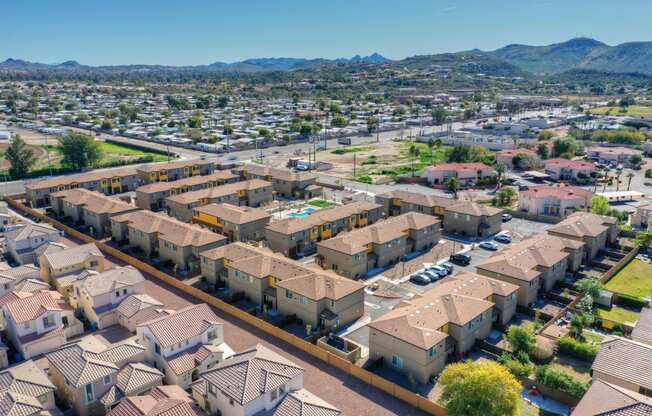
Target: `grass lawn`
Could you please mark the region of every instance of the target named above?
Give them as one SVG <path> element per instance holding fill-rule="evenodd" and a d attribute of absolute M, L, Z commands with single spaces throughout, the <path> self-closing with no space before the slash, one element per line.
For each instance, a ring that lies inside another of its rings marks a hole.
<path fill-rule="evenodd" d="M 338 205 L 337 203 L 321 199 L 315 199 L 313 200 L 307 201 L 306 204 L 309 205 L 321 208 L 327 208 Z"/>
<path fill-rule="evenodd" d="M 608 319 L 616 322 L 623 323 L 629 323 L 634 324 L 638 319 L 640 313 L 617 306 L 614 306 L 609 310 L 601 308 L 597 308 L 597 315 L 602 318 Z"/>
<path fill-rule="evenodd" d="M 560 416 L 555 413 L 548 412 L 535 406 L 523 399 L 521 405 L 521 416 Z"/>
<path fill-rule="evenodd" d="M 150 152 L 144 150 L 136 149 L 111 143 L 99 142 L 100 148 L 103 153 L 102 157 L 98 163 L 101 166 L 120 160 L 134 160 L 146 156 L 150 156 L 153 158 L 152 162 L 163 162 L 168 160 L 166 155 Z M 60 168 L 63 156 L 57 145 L 43 145 L 42 147 L 49 151 L 51 164 L 53 168 Z M 48 159 L 45 157 L 36 162 L 35 169 L 44 168 L 48 167 Z M 172 160 L 177 158 L 171 157 Z"/>
<path fill-rule="evenodd" d="M 611 279 L 606 284 L 606 289 L 615 292 L 621 293 L 640 298 L 644 298 L 645 296 L 652 295 L 652 265 L 637 259 L 634 259 L 629 263 Z"/>
<path fill-rule="evenodd" d="M 559 355 L 550 365 L 550 367 L 565 373 L 575 379 L 585 382 L 591 382 L 591 377 L 590 372 L 591 364 L 576 360 L 571 357 L 567 357 L 563 355 Z"/>
<path fill-rule="evenodd" d="M 652 106 L 633 105 L 626 108 L 627 111 L 621 112 L 622 108 L 618 106 L 608 107 L 600 107 L 590 110 L 593 114 L 601 114 L 603 115 L 608 113 L 615 116 L 616 115 L 641 116 L 648 116 L 652 115 Z"/>
<path fill-rule="evenodd" d="M 584 336 L 586 343 L 590 344 L 591 345 L 599 345 L 604 339 L 604 337 L 600 335 L 588 332 L 589 331 L 584 331 L 582 335 Z"/>
<path fill-rule="evenodd" d="M 332 154 L 340 155 L 348 153 L 358 152 L 362 152 L 374 150 L 374 146 L 357 145 L 359 146 L 352 146 L 342 147 L 331 151 Z"/>

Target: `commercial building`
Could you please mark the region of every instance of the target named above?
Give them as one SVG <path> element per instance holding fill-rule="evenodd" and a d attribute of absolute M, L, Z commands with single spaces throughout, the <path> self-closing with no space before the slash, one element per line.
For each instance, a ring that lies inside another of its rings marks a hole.
<path fill-rule="evenodd" d="M 294 172 L 289 169 L 283 168 L 278 168 L 250 163 L 233 169 L 234 173 L 239 173 L 243 179 L 257 179 L 267 181 L 273 184 L 274 190 L 278 196 L 285 197 L 315 197 L 320 196 L 322 192 L 322 188 L 316 185 L 317 175 L 306 172 Z"/>
<path fill-rule="evenodd" d="M 265 235 L 265 226 L 269 223 L 271 216 L 263 209 L 244 206 L 238 206 L 225 203 L 218 204 L 210 204 L 195 208 L 192 219 L 193 223 L 198 224 L 222 235 L 226 236 L 229 242 L 240 241 L 244 242 L 251 241 L 258 241 L 263 239 Z"/>
<path fill-rule="evenodd" d="M 410 375 L 422 383 L 428 383 L 431 379 L 442 371 L 449 357 L 461 357 L 473 347 L 476 341 L 486 338 L 490 333 L 493 321 L 500 325 L 505 325 L 514 315 L 516 310 L 518 286 L 468 272 L 464 272 L 456 276 L 442 280 L 438 286 L 409 300 L 400 302 L 391 311 L 369 323 L 369 356 L 371 360 L 382 359 L 384 365 Z"/>
<path fill-rule="evenodd" d="M 518 209 L 531 215 L 536 216 L 540 216 L 565 217 L 577 211 L 584 211 L 590 208 L 593 192 L 579 187 L 567 186 L 551 186 L 543 185 L 531 187 L 527 190 L 519 192 L 519 202 Z"/>
<path fill-rule="evenodd" d="M 136 205 L 141 208 L 156 211 L 164 208 L 164 199 L 172 195 L 176 195 L 197 190 L 219 186 L 237 181 L 238 177 L 229 171 L 225 170 L 220 170 L 204 176 L 195 176 L 170 182 L 156 182 L 141 186 L 136 189 Z"/>
<path fill-rule="evenodd" d="M 519 285 L 518 304 L 526 307 L 535 302 L 539 294 L 550 291 L 556 283 L 564 278 L 567 272 L 576 272 L 583 261 L 584 244 L 574 240 L 556 237 L 551 235 L 539 234 L 507 247 L 476 266 L 478 273 L 498 280 Z"/>
<path fill-rule="evenodd" d="M 226 203 L 237 206 L 259 207 L 272 201 L 273 197 L 273 187 L 270 182 L 253 179 L 200 190 L 167 197 L 165 200 L 165 205 L 170 215 L 182 221 L 189 222 L 192 220 L 193 212 L 195 208 L 212 203 Z"/>
<path fill-rule="evenodd" d="M 475 162 L 473 163 L 448 163 L 431 166 L 427 166 L 424 170 L 423 175 L 430 185 L 445 185 L 449 178 L 453 177 L 457 178 L 462 186 L 472 186 L 482 181 L 497 177 L 496 173 L 491 167 L 484 164 Z"/>
<path fill-rule="evenodd" d="M 587 212 L 577 212 L 570 215 L 564 220 L 548 229 L 548 234 L 564 238 L 579 241 L 585 243 L 586 260 L 592 259 L 597 255 L 599 251 L 616 242 L 619 232 L 617 219 L 607 216 L 603 216 Z"/>
<path fill-rule="evenodd" d="M 133 191 L 141 184 L 135 169 L 131 168 L 120 168 L 111 170 L 93 171 L 78 175 L 70 175 L 64 176 L 32 182 L 25 184 L 26 198 L 27 202 L 33 207 L 37 207 L 50 205 L 50 194 L 69 189 L 74 189 L 79 188 L 98 192 L 107 195 L 117 194 L 126 192 Z"/>
<path fill-rule="evenodd" d="M 336 207 L 318 210 L 305 217 L 291 217 L 273 222 L 265 227 L 265 239 L 272 250 L 293 258 L 314 252 L 319 241 L 334 237 L 341 233 L 372 224 L 382 217 L 382 206 L 378 204 L 364 201 L 359 201 Z"/>
<path fill-rule="evenodd" d="M 166 182 L 173 181 L 194 176 L 199 176 L 208 175 L 214 172 L 215 168 L 215 161 L 196 159 L 194 160 L 184 160 L 165 163 L 160 163 L 147 165 L 136 168 L 136 171 L 141 183 L 146 184 L 158 182 Z"/>
<path fill-rule="evenodd" d="M 417 212 L 429 215 L 434 215 L 443 220 L 445 209 L 460 202 L 451 198 L 429 195 L 420 193 L 401 190 L 395 190 L 388 192 L 375 195 L 375 201 L 383 206 L 383 213 L 388 216 L 395 216 L 411 212 Z"/>
<path fill-rule="evenodd" d="M 441 238 L 440 222 L 435 217 L 419 213 L 408 213 L 381 221 L 369 226 L 341 234 L 333 238 L 317 243 L 317 253 L 316 262 L 325 269 L 334 271 L 343 276 L 356 279 L 377 272 L 392 265 L 396 264 L 410 254 L 421 252 L 434 246 Z"/>
<path fill-rule="evenodd" d="M 121 244 L 127 244 L 132 248 L 136 248 L 149 258 L 159 257 L 164 262 L 168 261 L 176 265 L 179 270 L 187 270 L 194 271 L 198 269 L 199 253 L 225 244 L 227 240 L 224 236 L 212 232 L 198 226 L 181 222 L 164 214 L 141 210 L 111 218 L 112 238 Z"/>
<path fill-rule="evenodd" d="M 502 210 L 498 208 L 471 202 L 459 202 L 446 207 L 444 211 L 443 226 L 445 232 L 472 238 L 484 238 L 495 234 L 501 231 L 502 227 Z"/>

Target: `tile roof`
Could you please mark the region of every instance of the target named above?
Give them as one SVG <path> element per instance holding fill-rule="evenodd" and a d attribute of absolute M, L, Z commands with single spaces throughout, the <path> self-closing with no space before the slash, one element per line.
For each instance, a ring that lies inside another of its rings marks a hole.
<path fill-rule="evenodd" d="M 484 204 L 480 204 L 471 202 L 459 202 L 449 206 L 445 208 L 445 212 L 450 212 L 462 214 L 467 214 L 473 216 L 486 216 L 490 217 L 502 214 L 503 210 L 498 208 L 489 206 Z"/>
<path fill-rule="evenodd" d="M 377 195 L 377 197 L 386 198 L 397 198 L 408 203 L 418 205 L 429 207 L 447 207 L 458 203 L 459 201 L 451 198 L 431 195 L 401 190 L 395 190 Z"/>
<path fill-rule="evenodd" d="M 0 283 L 8 283 L 12 282 L 14 283 L 19 282 L 26 279 L 40 278 L 40 270 L 37 266 L 33 265 L 21 265 L 14 268 L 9 269 L 0 271 Z"/>
<path fill-rule="evenodd" d="M 57 192 L 50 194 L 51 197 L 60 198 L 69 203 L 75 206 L 83 207 L 89 211 L 98 214 L 119 214 L 139 209 L 137 207 L 114 197 L 110 197 L 97 192 L 82 188 L 76 188 Z"/>
<path fill-rule="evenodd" d="M 596 170 L 596 166 L 592 163 L 580 160 L 571 160 L 560 158 L 555 159 L 549 159 L 544 161 L 546 169 L 553 167 L 567 168 L 571 169 L 580 170 Z"/>
<path fill-rule="evenodd" d="M 529 156 L 534 157 L 538 157 L 538 154 L 534 151 L 529 149 L 523 148 L 518 148 L 516 149 L 506 149 L 495 152 L 495 156 L 498 158 L 499 157 L 512 157 L 520 154 Z"/>
<path fill-rule="evenodd" d="M 91 296 L 98 296 L 106 293 L 110 293 L 122 288 L 130 287 L 144 282 L 145 280 L 141 272 L 132 266 L 125 266 L 108 270 L 101 273 L 89 275 L 81 281 L 80 286 Z"/>
<path fill-rule="evenodd" d="M 525 281 L 532 281 L 541 275 L 540 267 L 552 267 L 570 256 L 569 250 L 576 250 L 582 247 L 583 243 L 576 241 L 545 234 L 539 234 L 513 244 L 492 256 L 483 262 L 477 265 L 477 269 L 485 270 Z"/>
<path fill-rule="evenodd" d="M 571 416 L 647 416 L 652 415 L 652 398 L 640 394 L 601 380 L 594 380 L 590 388 L 575 408 Z"/>
<path fill-rule="evenodd" d="M 265 253 L 232 261 L 229 265 L 230 268 L 258 278 L 265 278 L 269 276 L 273 276 L 280 280 L 303 275 L 308 273 L 305 266 L 299 262 L 294 261 L 276 253 Z"/>
<path fill-rule="evenodd" d="M 548 229 L 548 232 L 565 235 L 573 237 L 595 237 L 608 230 L 610 225 L 615 225 L 618 221 L 612 217 L 603 216 L 587 212 L 575 212 L 562 221 Z"/>
<path fill-rule="evenodd" d="M 171 196 L 166 198 L 166 201 L 169 201 L 184 205 L 196 202 L 205 198 L 211 199 L 238 193 L 239 191 L 260 189 L 267 188 L 271 188 L 272 184 L 269 182 L 257 179 L 251 179 L 253 180 L 242 181 L 204 189 L 193 191 Z"/>
<path fill-rule="evenodd" d="M 5 238 L 8 240 L 18 241 L 38 236 L 48 236 L 54 234 L 61 234 L 61 232 L 57 230 L 49 224 L 43 223 L 38 224 L 32 223 L 28 223 L 21 227 L 18 227 L 6 232 L 5 233 Z"/>
<path fill-rule="evenodd" d="M 135 169 L 139 172 L 158 172 L 162 170 L 168 170 L 196 166 L 204 166 L 211 165 L 215 164 L 215 160 L 210 160 L 193 159 L 189 160 L 183 160 L 168 162 L 157 163 L 140 166 Z"/>
<path fill-rule="evenodd" d="M 235 224 L 245 224 L 255 221 L 267 219 L 269 222 L 270 215 L 263 209 L 244 206 L 237 206 L 225 203 L 215 204 L 210 204 L 195 208 L 195 213 L 201 213 L 219 218 L 224 221 Z"/>
<path fill-rule="evenodd" d="M 317 179 L 317 175 L 309 172 L 295 172 L 286 168 L 280 168 L 257 164 L 250 163 L 235 169 L 237 171 L 241 171 L 258 176 L 269 176 L 273 179 L 289 181 L 305 181 Z"/>
<path fill-rule="evenodd" d="M 586 150 L 587 153 L 594 153 L 592 152 L 599 153 L 602 157 L 602 154 L 621 155 L 631 156 L 634 155 L 641 155 L 642 151 L 634 149 L 620 146 L 621 147 L 610 147 L 594 146 L 587 149 Z"/>
<path fill-rule="evenodd" d="M 341 411 L 312 393 L 302 388 L 298 390 L 288 393 L 283 400 L 279 404 L 271 416 L 339 416 Z"/>
<path fill-rule="evenodd" d="M 652 346 L 623 338 L 616 337 L 601 343 L 599 351 L 593 363 L 592 368 L 595 380 L 597 372 L 605 374 L 610 378 L 610 381 L 619 380 L 652 390 Z"/>
<path fill-rule="evenodd" d="M 353 280 L 340 276 L 333 272 L 325 271 L 315 271 L 309 274 L 282 280 L 277 283 L 277 287 L 285 289 L 297 294 L 304 296 L 314 301 L 318 301 L 323 299 L 338 300 L 343 298 L 356 292 L 364 290 L 365 285 Z"/>
<path fill-rule="evenodd" d="M 44 409 L 37 397 L 49 394 L 55 391 L 55 387 L 45 374 L 33 361 L 29 360 L 0 371 L 0 414 L 4 416 L 32 416 L 41 415 Z"/>
<path fill-rule="evenodd" d="M 631 334 L 631 338 L 636 341 L 652 345 L 652 308 L 646 307 L 642 309 L 637 322 Z"/>
<path fill-rule="evenodd" d="M 411 212 L 379 221 L 369 226 L 340 234 L 330 239 L 317 243 L 318 246 L 349 254 L 355 254 L 367 250 L 368 243 L 381 244 L 401 237 L 406 236 L 406 230 L 420 230 L 430 226 L 439 226 L 440 221 L 433 216 L 419 213 Z"/>
<path fill-rule="evenodd" d="M 303 374 L 304 370 L 289 360 L 258 343 L 254 348 L 235 355 L 217 364 L 213 367 L 200 375 L 200 379 L 213 386 L 238 403 L 244 405 L 285 384 L 289 381 Z"/>
<path fill-rule="evenodd" d="M 214 353 L 223 353 L 224 351 L 220 346 L 199 344 L 194 347 L 182 351 L 167 358 L 167 364 L 175 374 L 180 375 L 193 370 L 199 366 L 207 358 Z"/>
<path fill-rule="evenodd" d="M 122 223 L 127 223 L 129 227 L 149 234 L 153 233 L 157 233 L 159 239 L 170 242 L 178 246 L 184 247 L 187 246 L 200 247 L 209 244 L 227 240 L 225 236 L 207 230 L 199 226 L 185 223 L 162 213 L 156 213 L 143 210 L 117 216 L 111 220 Z"/>
<path fill-rule="evenodd" d="M 330 208 L 317 210 L 310 215 L 302 218 L 294 217 L 288 218 L 273 222 L 264 228 L 268 230 L 287 235 L 312 228 L 323 224 L 330 223 L 348 218 L 353 215 L 367 212 L 371 210 L 383 207 L 375 203 L 364 201 L 359 201 L 344 205 Z"/>
<path fill-rule="evenodd" d="M 251 257 L 268 251 L 268 250 L 240 242 L 236 242 L 201 252 L 199 256 L 214 260 L 225 259 L 229 261 L 237 260 L 246 257 Z"/>
<path fill-rule="evenodd" d="M 82 263 L 90 257 L 104 257 L 104 256 L 97 246 L 93 243 L 86 244 L 70 247 L 59 251 L 48 253 L 43 255 L 44 262 L 54 269 L 58 269 L 74 265 L 78 265 Z"/>
<path fill-rule="evenodd" d="M 50 285 L 47 283 L 39 279 L 27 279 L 22 281 L 15 286 L 14 290 L 27 293 L 33 293 L 51 289 L 50 288 Z"/>
<path fill-rule="evenodd" d="M 193 399 L 184 391 L 179 387 L 175 385 L 168 386 L 158 386 L 153 388 L 147 395 L 127 397 L 106 415 L 108 416 L 204 416 L 204 414 L 195 404 Z"/>
<path fill-rule="evenodd" d="M 579 199 L 588 201 L 593 196 L 593 192 L 579 187 L 569 186 L 552 186 L 543 185 L 539 186 L 535 186 L 531 187 L 527 190 L 519 192 L 519 198 L 543 199 L 546 198 L 554 198 L 562 200 L 575 200 Z"/>
<path fill-rule="evenodd" d="M 24 293 L 16 294 L 20 297 L 4 304 L 3 305 L 8 315 L 18 324 L 34 320 L 43 314 L 49 311 L 56 311 L 71 310 L 71 308 L 66 302 L 62 295 L 58 292 L 50 290 L 33 293 Z"/>
<path fill-rule="evenodd" d="M 142 363 L 130 363 L 118 372 L 116 379 L 116 385 L 124 395 L 130 395 L 142 390 L 147 387 L 161 382 L 164 376 L 163 373 L 156 369 Z"/>
<path fill-rule="evenodd" d="M 221 326 L 223 324 L 207 304 L 196 304 L 184 308 L 168 316 L 164 316 L 144 323 L 138 326 L 147 327 L 160 345 L 164 347 L 172 346 L 181 342 L 199 335 L 216 325 Z"/>
<path fill-rule="evenodd" d="M 66 245 L 58 242 L 46 242 L 46 243 L 38 247 L 34 252 L 38 259 L 42 255 L 53 253 L 66 249 L 67 247 Z"/>
<path fill-rule="evenodd" d="M 26 396 L 8 391 L 0 391 L 0 413 L 4 416 L 42 416 L 45 410 L 40 402 L 36 397 Z"/>
<path fill-rule="evenodd" d="M 123 178 L 129 176 L 136 176 L 136 168 L 118 168 L 120 169 L 106 170 L 97 170 L 82 174 L 61 176 L 55 178 L 32 182 L 26 184 L 25 188 L 29 190 L 40 190 L 64 185 L 77 184 L 99 181 L 118 177 Z"/>
<path fill-rule="evenodd" d="M 141 186 L 136 189 L 137 192 L 148 193 L 156 193 L 184 187 L 193 187 L 202 184 L 206 184 L 213 181 L 227 181 L 237 179 L 237 176 L 229 171 L 221 170 L 208 175 L 190 177 L 169 182 L 157 182 Z"/>
<path fill-rule="evenodd" d="M 163 303 L 152 297 L 146 294 L 135 294 L 129 296 L 123 300 L 117 308 L 117 312 L 121 315 L 127 318 L 131 318 L 138 313 L 144 310 L 151 308 L 164 307 Z"/>

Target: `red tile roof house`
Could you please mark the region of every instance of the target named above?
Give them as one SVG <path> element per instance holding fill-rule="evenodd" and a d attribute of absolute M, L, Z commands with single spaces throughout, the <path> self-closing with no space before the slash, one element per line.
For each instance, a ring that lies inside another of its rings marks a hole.
<path fill-rule="evenodd" d="M 207 370 L 216 364 L 233 355 L 231 348 L 224 342 L 223 325 L 207 304 L 198 304 L 186 307 L 168 316 L 164 316 L 144 323 L 137 326 L 136 330 L 139 343 L 146 347 L 145 361 L 164 371 L 166 383 L 178 385 L 186 390 L 196 378 L 199 372 Z"/>
<path fill-rule="evenodd" d="M 468 186 L 477 184 L 482 179 L 486 179 L 495 177 L 496 173 L 491 167 L 481 163 L 449 163 L 433 166 L 429 166 L 424 169 L 423 175 L 427 180 L 430 185 L 443 185 L 451 177 L 457 177 L 463 186 Z"/>
<path fill-rule="evenodd" d="M 597 173 L 597 169 L 593 163 L 579 160 L 571 160 L 558 158 L 556 159 L 550 159 L 545 161 L 545 173 L 549 175 L 552 179 L 559 181 L 572 181 L 580 183 L 585 183 L 591 179 L 591 174 Z"/>
<path fill-rule="evenodd" d="M 9 338 L 15 347 L 22 355 L 26 359 L 51 351 L 66 343 L 68 338 L 83 333 L 83 326 L 74 316 L 74 309 L 66 303 L 61 294 L 55 291 L 43 291 L 35 293 L 11 292 L 0 298 L 0 303 L 6 323 L 6 328 Z"/>
<path fill-rule="evenodd" d="M 549 186 L 543 185 L 531 187 L 528 190 L 519 192 L 519 210 L 536 216 L 540 215 L 545 216 L 564 217 L 576 211 L 584 211 L 590 208 L 591 200 L 593 193 L 590 191 L 579 187 L 569 186 Z"/>
<path fill-rule="evenodd" d="M 107 416 L 205 416 L 205 414 L 196 404 L 194 400 L 189 394 L 179 387 L 175 385 L 167 386 L 156 386 L 149 393 L 144 395 L 127 397 L 108 413 Z"/>
<path fill-rule="evenodd" d="M 535 161 L 537 165 L 540 165 L 541 161 L 539 156 L 536 151 L 524 148 L 519 148 L 517 149 L 507 149 L 499 151 L 495 153 L 496 162 L 504 164 L 508 169 L 514 169 L 513 160 L 515 156 L 519 155 L 528 157 Z"/>

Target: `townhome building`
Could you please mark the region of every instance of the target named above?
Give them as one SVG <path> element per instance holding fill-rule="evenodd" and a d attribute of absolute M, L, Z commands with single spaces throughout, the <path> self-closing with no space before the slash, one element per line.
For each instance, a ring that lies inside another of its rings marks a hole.
<path fill-rule="evenodd" d="M 502 216 L 503 210 L 482 204 L 467 202 L 460 202 L 445 208 L 444 212 L 443 225 L 444 230 L 448 233 L 461 235 L 465 237 L 478 238 L 485 238 L 498 233 L 502 228 Z"/>
<path fill-rule="evenodd" d="M 243 179 L 257 179 L 266 181 L 272 183 L 274 190 L 278 196 L 285 197 L 296 197 L 300 198 L 321 196 L 322 188 L 316 185 L 317 175 L 309 172 L 294 172 L 290 169 L 273 167 L 250 163 L 233 169 L 234 173 L 239 173 Z"/>
<path fill-rule="evenodd" d="M 165 199 L 165 205 L 167 210 L 170 215 L 184 222 L 191 222 L 194 209 L 211 203 L 226 203 L 237 206 L 259 207 L 267 204 L 271 202 L 273 198 L 273 187 L 270 182 L 253 179 L 200 190 L 171 196 Z"/>
<path fill-rule="evenodd" d="M 192 222 L 220 234 L 225 236 L 229 242 L 240 241 L 244 242 L 251 241 L 261 241 L 265 236 L 265 226 L 270 222 L 271 216 L 264 209 L 245 206 L 238 206 L 225 203 L 218 204 L 210 204 L 195 208 L 193 213 Z"/>
<path fill-rule="evenodd" d="M 160 370 L 165 374 L 165 383 L 178 385 L 186 390 L 197 378 L 199 373 L 208 369 L 232 355 L 233 351 L 224 341 L 223 325 L 207 304 L 196 304 L 181 309 L 167 316 L 163 316 L 140 324 L 136 328 L 138 342 L 146 348 L 145 361 Z"/>
<path fill-rule="evenodd" d="M 571 186 L 552 186 L 542 185 L 531 187 L 527 190 L 519 192 L 518 204 L 518 210 L 534 216 L 544 216 L 559 217 L 563 218 L 577 211 L 585 211 L 589 209 L 591 205 L 592 192 L 583 188 Z"/>
<path fill-rule="evenodd" d="M 136 189 L 136 204 L 139 208 L 157 211 L 164 208 L 164 201 L 167 197 L 197 190 L 219 186 L 237 181 L 239 177 L 227 170 L 220 170 L 204 176 L 195 176 L 170 182 L 156 182 L 141 186 Z"/>
<path fill-rule="evenodd" d="M 105 268 L 105 257 L 99 249 L 94 243 L 90 243 L 81 245 L 70 247 L 61 250 L 43 254 L 39 257 L 40 271 L 40 277 L 47 282 L 54 283 L 54 279 L 74 273 L 78 273 L 85 270 L 93 270 L 99 272 L 103 272 Z"/>
<path fill-rule="evenodd" d="M 39 279 L 40 277 L 39 268 L 34 265 L 22 265 L 6 270 L 0 270 L 0 297 L 11 291 L 14 291 L 21 283 L 31 279 Z"/>
<path fill-rule="evenodd" d="M 240 242 L 236 242 L 200 252 L 200 262 L 202 275 L 210 285 L 224 288 L 228 280 L 228 267 L 230 263 L 245 258 L 249 258 L 266 253 L 265 249 Z"/>
<path fill-rule="evenodd" d="M 110 223 L 109 219 L 113 216 L 139 210 L 140 208 L 118 199 L 106 196 L 96 192 L 83 189 L 70 189 L 50 194 L 51 205 L 53 210 L 59 218 L 68 218 L 77 225 L 83 225 L 90 228 L 93 234 L 102 237 L 110 233 Z"/>
<path fill-rule="evenodd" d="M 493 322 L 504 326 L 514 315 L 516 310 L 518 286 L 465 271 L 460 275 L 442 280 L 438 286 L 407 301 L 401 301 L 393 310 L 369 323 L 369 354 L 370 360 L 382 359 L 383 364 L 400 372 L 410 375 L 422 383 L 427 383 L 442 371 L 450 357 L 460 358 L 472 348 L 477 340 L 485 339 L 489 335 Z"/>
<path fill-rule="evenodd" d="M 632 163 L 633 158 L 642 158 L 642 151 L 636 149 L 620 146 L 613 147 L 593 146 L 586 149 L 587 158 L 604 163 L 622 164 L 631 167 L 637 165 L 637 163 Z"/>
<path fill-rule="evenodd" d="M 652 203 L 644 203 L 644 204 L 637 206 L 635 212 L 630 219 L 630 223 L 634 226 L 643 230 L 647 230 L 652 219 Z"/>
<path fill-rule="evenodd" d="M 326 270 L 331 270 L 345 277 L 356 279 L 378 272 L 392 265 L 396 264 L 407 256 L 432 248 L 441 239 L 440 221 L 429 215 L 413 212 L 383 220 L 369 226 L 340 234 L 335 237 L 317 243 L 317 250 L 316 263 Z"/>
<path fill-rule="evenodd" d="M 54 392 L 56 388 L 54 384 L 49 380 L 47 374 L 31 360 L 28 360 L 11 367 L 0 371 L 0 401 L 3 414 L 9 416 L 41 416 L 45 414 L 58 414 L 59 410 L 56 405 Z"/>
<path fill-rule="evenodd" d="M 578 270 L 583 260 L 584 244 L 578 241 L 544 234 L 539 234 L 513 244 L 494 254 L 490 258 L 476 266 L 478 273 L 498 280 L 519 285 L 518 304 L 527 307 L 534 303 L 540 293 L 548 292 L 554 287 L 555 283 L 563 280 L 567 272 L 573 273 Z"/>
<path fill-rule="evenodd" d="M 395 216 L 411 212 L 417 212 L 429 215 L 434 215 L 443 220 L 445 209 L 460 202 L 451 198 L 424 194 L 415 192 L 400 190 L 393 190 L 375 196 L 375 201 L 383 206 L 383 213 L 388 216 Z"/>
<path fill-rule="evenodd" d="M 202 373 L 199 378 L 191 387 L 193 396 L 199 405 L 207 412 L 212 414 L 217 412 L 224 416 L 251 415 L 284 415 L 280 408 L 286 409 L 296 402 L 291 398 L 285 403 L 286 398 L 297 391 L 300 402 L 308 402 L 313 409 L 320 411 L 313 414 L 335 416 L 339 414 L 337 409 L 303 390 L 303 382 L 304 370 L 296 364 L 262 345 L 258 344 L 251 349 L 241 352 L 218 364 L 212 369 Z M 314 404 L 324 404 L 323 409 Z M 287 414 L 298 414 L 293 411 Z"/>
<path fill-rule="evenodd" d="M 553 180 L 562 181 L 570 181 L 580 183 L 585 183 L 597 174 L 597 167 L 592 163 L 579 160 L 571 160 L 559 158 L 554 159 L 549 159 L 545 161 L 545 173 L 550 176 Z"/>
<path fill-rule="evenodd" d="M 192 272 L 199 269 L 199 253 L 225 244 L 227 240 L 224 236 L 212 232 L 196 225 L 188 224 L 177 220 L 162 213 L 156 213 L 149 211 L 136 211 L 131 213 L 116 216 L 111 218 L 111 226 L 113 239 L 119 243 L 138 250 L 145 256 L 151 258 L 160 257 L 161 261 L 174 263 L 179 270 L 188 270 Z"/>
<path fill-rule="evenodd" d="M 126 397 L 114 408 L 106 416 L 166 416 L 170 415 L 189 416 L 205 416 L 205 414 L 198 406 L 193 398 L 186 391 L 175 385 L 167 386 L 155 386 L 149 393 L 142 395 Z"/>
<path fill-rule="evenodd" d="M 554 225 L 547 230 L 548 234 L 564 238 L 582 242 L 585 244 L 585 256 L 586 260 L 591 260 L 597 255 L 599 251 L 616 242 L 619 232 L 617 219 L 607 216 L 603 216 L 587 212 L 577 212 L 570 215 L 564 220 Z"/>
<path fill-rule="evenodd" d="M 453 177 L 457 178 L 462 186 L 471 186 L 477 184 L 482 181 L 488 180 L 496 177 L 496 173 L 491 167 L 481 163 L 474 162 L 472 163 L 446 163 L 433 166 L 428 166 L 424 168 L 423 174 L 429 185 L 442 185 L 446 184 L 449 178 Z"/>
<path fill-rule="evenodd" d="M 34 293 L 16 292 L 9 292 L 0 299 L 7 332 L 10 341 L 25 360 L 53 350 L 66 343 L 67 339 L 83 332 L 83 326 L 74 316 L 74 311 L 70 305 L 66 303 L 61 294 L 55 291 L 43 291 Z"/>
<path fill-rule="evenodd" d="M 574 409 L 570 416 L 583 416 L 630 415 L 632 416 L 652 414 L 652 398 L 620 386 L 600 380 L 594 380 L 589 389 Z"/>
<path fill-rule="evenodd" d="M 79 188 L 98 192 L 106 195 L 110 195 L 133 191 L 140 185 L 140 180 L 134 168 L 121 168 L 109 170 L 93 171 L 77 175 L 69 175 L 32 182 L 25 184 L 26 199 L 30 206 L 35 207 L 47 206 L 50 205 L 50 194 L 69 189 L 74 189 Z"/>
<path fill-rule="evenodd" d="M 602 381 L 648 397 L 652 397 L 652 381 L 649 376 L 652 372 L 652 345 L 643 343 L 620 337 L 614 337 L 601 343 L 600 348 L 591 368 L 593 382 Z"/>
<path fill-rule="evenodd" d="M 145 393 L 154 387 L 162 384 L 163 374 L 158 370 L 143 363 L 146 348 L 131 340 L 110 344 L 103 338 L 91 334 L 73 343 L 64 346 L 46 355 L 51 379 L 56 387 L 59 400 L 67 404 L 80 416 L 100 416 L 119 404 L 125 397 Z"/>
<path fill-rule="evenodd" d="M 265 227 L 265 238 L 269 247 L 274 251 L 282 253 L 289 257 L 296 258 L 316 251 L 318 242 L 334 237 L 345 231 L 351 231 L 374 223 L 382 218 L 382 205 L 365 201 L 359 201 L 336 207 L 319 210 L 306 217 L 291 217 L 273 222 Z"/>
<path fill-rule="evenodd" d="M 168 182 L 190 177 L 208 175 L 214 172 L 216 163 L 212 160 L 192 159 L 194 160 L 184 160 L 162 163 L 150 164 L 136 168 L 137 175 L 142 184 L 146 184 L 158 182 Z"/>
<path fill-rule="evenodd" d="M 63 233 L 46 223 L 37 224 L 33 223 L 29 223 L 24 225 L 18 226 L 9 231 L 5 232 L 5 250 L 14 261 L 20 265 L 30 264 L 34 263 L 37 257 L 37 250 L 42 246 L 50 243 L 59 241 Z"/>

